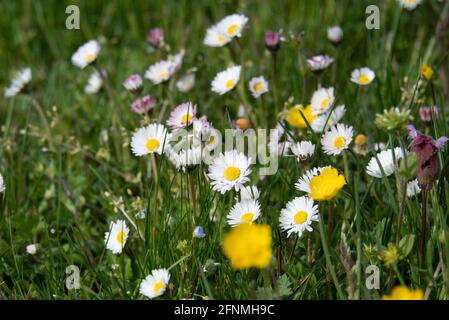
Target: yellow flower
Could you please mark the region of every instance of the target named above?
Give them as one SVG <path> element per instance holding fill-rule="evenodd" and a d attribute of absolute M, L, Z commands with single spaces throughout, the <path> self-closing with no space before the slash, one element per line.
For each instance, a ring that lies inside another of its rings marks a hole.
<path fill-rule="evenodd" d="M 324 168 L 319 175 L 312 177 L 309 184 L 310 192 L 309 197 L 317 201 L 322 201 L 329 200 L 335 197 L 341 189 L 346 183 L 344 175 L 339 175 L 337 170 L 333 168 Z"/>
<path fill-rule="evenodd" d="M 424 300 L 424 295 L 421 289 L 414 290 L 410 289 L 405 286 L 395 286 L 391 291 L 390 295 L 384 295 L 381 300 Z"/>
<path fill-rule="evenodd" d="M 387 267 L 393 265 L 400 259 L 398 250 L 393 244 L 389 244 L 388 247 L 389 248 L 383 249 L 380 253 L 379 258 L 384 262 Z"/>
<path fill-rule="evenodd" d="M 421 77 L 428 81 L 431 80 L 434 74 L 434 71 L 429 65 L 425 64 L 420 66 L 420 73 Z"/>
<path fill-rule="evenodd" d="M 271 228 L 267 225 L 246 224 L 246 223 L 234 228 L 224 236 L 222 248 L 225 256 L 230 260 L 232 269 L 247 269 L 252 267 L 263 268 L 267 266 L 270 262 L 272 253 L 271 246 Z"/>
<path fill-rule="evenodd" d="M 316 117 L 312 115 L 312 109 L 310 105 L 304 108 L 302 105 L 297 105 L 289 109 L 288 114 L 286 119 L 289 124 L 293 127 L 302 129 L 307 128 L 307 124 L 304 120 L 305 117 L 310 126 Z M 304 117 L 304 119 L 301 115 L 301 111 Z"/>

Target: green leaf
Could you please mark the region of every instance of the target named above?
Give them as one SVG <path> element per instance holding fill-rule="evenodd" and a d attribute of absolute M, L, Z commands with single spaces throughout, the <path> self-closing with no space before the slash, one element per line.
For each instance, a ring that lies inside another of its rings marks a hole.
<path fill-rule="evenodd" d="M 256 295 L 257 299 L 264 300 L 272 300 L 274 295 L 273 291 L 271 287 L 258 287 L 256 291 Z"/>
<path fill-rule="evenodd" d="M 277 281 L 277 284 L 279 292 L 280 298 L 289 296 L 292 292 L 291 287 L 291 282 L 287 274 L 283 274 L 282 277 L 281 275 Z"/>
<path fill-rule="evenodd" d="M 408 255 L 411 251 L 413 247 L 415 238 L 415 235 L 411 234 L 408 234 L 401 239 L 399 245 L 399 250 L 401 259 L 403 259 L 408 256 Z"/>

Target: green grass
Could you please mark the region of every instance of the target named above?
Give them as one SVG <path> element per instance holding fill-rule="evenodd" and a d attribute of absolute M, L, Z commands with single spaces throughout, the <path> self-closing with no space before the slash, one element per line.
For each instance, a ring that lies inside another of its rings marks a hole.
<path fill-rule="evenodd" d="M 305 59 L 322 52 L 333 56 L 336 62 L 321 76 L 322 86 L 335 86 L 337 104 L 346 104 L 347 112 L 342 121 L 353 126 L 356 133 L 364 133 L 371 143 L 383 141 L 398 147 L 400 138 L 408 143 L 404 128 L 393 132 L 378 129 L 374 124 L 375 114 L 393 106 L 409 108 L 417 128 L 435 137 L 448 134 L 448 89 L 444 81 L 449 74 L 449 63 L 446 58 L 449 35 L 441 22 L 448 17 L 449 3 L 426 0 L 413 11 L 400 10 L 397 1 L 375 1 L 380 9 L 380 30 L 365 29 L 365 9 L 372 1 L 204 1 L 22 1 L 0 2 L 1 57 L 0 88 L 7 87 L 16 70 L 29 65 L 33 69 L 32 93 L 41 106 L 51 131 L 50 136 L 29 95 L 22 94 L 12 99 L 0 98 L 0 172 L 5 177 L 6 191 L 0 195 L 0 299 L 140 299 L 139 283 L 152 269 L 172 266 L 170 286 L 163 299 L 190 298 L 240 299 L 255 298 L 324 299 L 378 299 L 402 280 L 409 287 L 425 290 L 432 281 L 429 299 L 448 299 L 449 258 L 448 217 L 449 192 L 447 148 L 440 158 L 443 170 L 440 179 L 428 196 L 427 255 L 423 265 L 419 264 L 420 197 L 401 199 L 398 190 L 399 175 L 376 180 L 365 173 L 365 167 L 371 157 L 347 153 L 347 185 L 333 203 L 334 231 L 327 236 L 328 202 L 319 204 L 323 222 L 315 225 L 310 237 L 313 263 L 306 263 L 307 235 L 286 237 L 279 229 L 278 217 L 285 204 L 299 194 L 293 185 L 306 169 L 292 158 L 280 158 L 278 173 L 262 179 L 254 169 L 250 181 L 261 189 L 262 215 L 257 222 L 271 225 L 273 233 L 273 260 L 266 270 L 233 271 L 221 250 L 221 238 L 228 229 L 226 216 L 234 202 L 234 191 L 223 195 L 213 192 L 203 173 L 208 168 L 201 166 L 186 173 L 178 172 L 165 157 L 157 157 L 158 182 L 152 176 L 148 158 L 136 158 L 130 153 L 129 138 L 143 119 L 128 109 L 133 97 L 122 87 L 122 81 L 133 72 L 142 73 L 153 63 L 167 56 L 166 52 L 148 53 L 145 36 L 150 27 L 161 26 L 172 54 L 185 47 L 186 53 L 182 68 L 167 86 L 153 86 L 145 79 L 145 92 L 157 98 L 156 115 L 166 103 L 165 121 L 171 108 L 182 102 L 191 101 L 221 130 L 229 127 L 228 115 L 235 120 L 240 102 L 236 92 L 220 96 L 210 91 L 210 83 L 216 73 L 233 64 L 231 50 L 205 47 L 202 42 L 207 28 L 228 14 L 241 11 L 250 19 L 238 44 L 234 40 L 230 46 L 244 67 L 244 91 L 257 119 L 255 126 L 273 128 L 278 120 L 275 110 L 281 111 L 290 96 L 297 103 L 308 104 L 317 84 L 316 77 L 306 69 Z M 300 42 L 284 41 L 278 54 L 278 104 L 272 90 L 264 98 L 263 104 L 250 96 L 246 86 L 250 78 L 262 74 L 271 81 L 271 58 L 264 46 L 263 33 L 271 29 L 302 35 Z M 84 95 L 83 88 L 93 67 L 80 70 L 71 64 L 70 57 L 79 45 L 93 38 L 99 39 L 102 47 L 98 62 L 108 72 L 115 99 L 105 89 L 93 96 Z M 110 221 L 125 218 L 118 208 L 122 204 L 131 218 L 141 209 L 147 209 L 146 219 L 136 221 L 144 239 L 130 226 L 131 233 L 122 255 L 114 255 L 105 249 L 104 236 Z M 437 102 L 443 113 L 431 127 L 419 121 L 418 107 L 432 104 L 432 92 L 428 83 L 422 83 L 412 99 L 422 62 L 438 67 L 440 74 L 434 81 Z M 405 209 L 400 238 L 415 236 L 410 253 L 399 261 L 394 268 L 385 266 L 379 259 L 380 250 L 395 242 L 400 207 Z M 351 70 L 366 65 L 376 71 L 376 80 L 363 90 L 349 81 Z M 195 88 L 184 94 L 173 88 L 178 77 L 193 67 L 197 68 Z M 65 7 L 76 2 L 81 13 L 81 30 L 66 30 L 65 25 Z M 77 264 L 81 271 L 81 290 L 66 290 L 66 267 Z M 366 267 L 372 263 L 380 268 L 380 289 L 369 290 L 365 287 Z M 338 23 L 345 32 L 344 42 L 336 49 L 326 39 L 326 28 Z M 343 157 L 328 157 L 318 152 L 308 167 L 329 165 L 330 161 L 341 171 L 345 170 Z M 295 140 L 310 139 L 319 145 L 319 136 L 304 130 L 295 132 Z M 194 225 L 202 225 L 207 235 L 204 239 L 192 238 Z M 208 259 L 221 263 L 214 272 L 201 272 Z M 36 242 L 40 247 L 35 255 L 27 255 L 25 247 Z M 198 203 L 194 205 L 189 184 L 196 189 Z M 324 252 L 321 239 L 327 237 L 328 253 Z"/>

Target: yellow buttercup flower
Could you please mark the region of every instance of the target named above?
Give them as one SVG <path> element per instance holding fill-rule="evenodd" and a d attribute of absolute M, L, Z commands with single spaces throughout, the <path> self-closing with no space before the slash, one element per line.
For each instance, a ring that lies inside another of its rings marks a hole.
<path fill-rule="evenodd" d="M 315 176 L 311 178 L 309 183 L 310 191 L 309 197 L 317 201 L 322 201 L 329 200 L 335 197 L 341 189 L 346 183 L 344 176 L 339 174 L 337 170 L 333 168 L 328 167 L 321 170 L 320 174 Z"/>
<path fill-rule="evenodd" d="M 424 300 L 424 295 L 422 290 L 418 289 L 415 290 L 407 288 L 406 286 L 395 286 L 391 291 L 390 295 L 384 295 L 381 300 Z"/>
<path fill-rule="evenodd" d="M 271 246 L 272 239 L 271 236 L 271 228 L 267 225 L 260 225 L 244 223 L 234 228 L 224 236 L 222 248 L 225 256 L 230 260 L 232 269 L 247 269 L 252 267 L 261 268 L 267 267 L 270 262 L 272 253 Z"/>
<path fill-rule="evenodd" d="M 428 81 L 431 80 L 434 74 L 434 71 L 429 65 L 425 64 L 420 67 L 420 73 L 421 77 Z"/>
<path fill-rule="evenodd" d="M 296 128 L 300 128 L 302 129 L 307 128 L 307 124 L 304 120 L 305 117 L 310 126 L 316 117 L 316 116 L 312 115 L 312 109 L 310 105 L 304 108 L 302 105 L 297 105 L 289 109 L 288 114 L 286 119 L 288 123 L 292 126 Z M 304 117 L 304 118 L 301 115 L 301 111 Z"/>
<path fill-rule="evenodd" d="M 387 248 L 383 249 L 380 253 L 379 258 L 384 262 L 387 267 L 394 265 L 399 259 L 400 258 L 398 250 L 394 245 L 390 243 Z"/>

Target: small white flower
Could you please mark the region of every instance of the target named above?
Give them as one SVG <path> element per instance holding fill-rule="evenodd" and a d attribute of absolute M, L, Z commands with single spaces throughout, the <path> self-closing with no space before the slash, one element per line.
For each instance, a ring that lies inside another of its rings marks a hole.
<path fill-rule="evenodd" d="M 322 147 L 324 152 L 329 155 L 338 155 L 344 150 L 348 148 L 352 140 L 353 136 L 353 128 L 340 123 L 335 126 L 333 126 L 330 130 L 326 131 L 321 140 Z"/>
<path fill-rule="evenodd" d="M 311 58 L 307 60 L 307 65 L 311 71 L 321 71 L 329 67 L 334 61 L 334 59 L 327 55 L 319 55 Z"/>
<path fill-rule="evenodd" d="M 363 67 L 359 69 L 355 69 L 351 74 L 351 81 L 355 83 L 363 86 L 368 85 L 374 80 L 375 76 L 375 75 L 374 71 L 367 67 Z"/>
<path fill-rule="evenodd" d="M 260 215 L 260 205 L 258 200 L 250 199 L 246 199 L 236 203 L 229 213 L 227 217 L 228 223 L 229 225 L 234 227 L 243 223 L 253 223 Z"/>
<path fill-rule="evenodd" d="M 184 92 L 188 92 L 192 90 L 195 84 L 195 75 L 192 71 L 192 73 L 188 73 L 184 75 L 176 82 L 176 86 L 179 91 Z"/>
<path fill-rule="evenodd" d="M 240 201 L 247 200 L 245 199 L 250 199 L 257 200 L 259 197 L 260 193 L 257 187 L 258 186 L 244 186 L 239 189 L 240 194 Z"/>
<path fill-rule="evenodd" d="M 143 85 L 143 81 L 140 75 L 138 74 L 132 74 L 123 82 L 123 86 L 128 90 L 132 92 L 136 92 L 140 90 L 141 89 Z"/>
<path fill-rule="evenodd" d="M 327 129 L 333 126 L 339 122 L 342 118 L 344 115 L 346 111 L 346 109 L 344 105 L 340 105 L 331 110 L 327 112 L 321 114 L 314 119 L 313 120 L 311 126 L 313 131 L 316 132 L 321 132 L 324 130 L 324 126 Z"/>
<path fill-rule="evenodd" d="M 234 66 L 218 73 L 213 80 L 211 84 L 212 91 L 218 93 L 222 95 L 232 90 L 238 83 L 240 78 L 241 66 Z"/>
<path fill-rule="evenodd" d="M 260 77 L 254 77 L 250 80 L 249 84 L 249 88 L 254 98 L 258 98 L 265 93 L 269 91 L 268 87 L 268 83 L 263 76 L 258 76 Z"/>
<path fill-rule="evenodd" d="M 147 154 L 154 153 L 162 154 L 163 148 L 166 143 L 169 139 L 169 134 L 168 136 L 167 129 L 161 124 L 155 124 L 155 123 L 139 129 L 133 135 L 131 141 L 131 149 L 133 153 L 137 156 L 142 156 Z"/>
<path fill-rule="evenodd" d="M 37 251 L 37 245 L 35 244 L 31 244 L 26 246 L 26 252 L 31 255 L 35 255 Z"/>
<path fill-rule="evenodd" d="M 231 41 L 231 37 L 229 37 L 225 34 L 221 32 L 220 31 L 216 25 L 211 27 L 207 30 L 206 35 L 203 41 L 203 42 L 206 46 L 213 47 L 220 47 L 224 46 L 230 42 Z"/>
<path fill-rule="evenodd" d="M 150 275 L 149 275 L 141 282 L 139 290 L 140 294 L 141 294 L 151 299 L 163 295 L 169 282 L 170 276 L 170 272 L 166 269 L 157 269 L 152 271 Z"/>
<path fill-rule="evenodd" d="M 401 5 L 408 10 L 410 10 L 410 11 L 416 8 L 422 1 L 423 0 L 398 0 Z"/>
<path fill-rule="evenodd" d="M 159 84 L 166 81 L 170 79 L 173 74 L 174 74 L 176 65 L 173 61 L 169 60 L 164 60 L 162 61 L 156 62 L 155 64 L 151 65 L 145 73 L 144 77 L 148 79 L 154 83 L 152 84 Z"/>
<path fill-rule="evenodd" d="M 335 88 L 332 87 L 328 88 L 323 88 L 319 89 L 313 93 L 311 101 L 312 113 L 314 115 L 316 115 L 324 113 L 329 110 L 332 106 L 334 102 L 335 99 L 334 94 L 334 89 Z"/>
<path fill-rule="evenodd" d="M 240 37 L 242 31 L 244 27 L 248 21 L 248 19 L 245 15 L 241 14 L 233 14 L 224 18 L 219 22 L 217 24 L 218 31 L 223 34 L 229 37 L 230 38 L 236 37 Z"/>
<path fill-rule="evenodd" d="M 190 102 L 188 102 L 177 106 L 171 113 L 167 121 L 167 126 L 173 129 L 183 128 L 190 125 L 196 118 L 197 107 Z"/>
<path fill-rule="evenodd" d="M 290 149 L 293 154 L 297 157 L 298 162 L 306 160 L 314 155 L 315 147 L 315 146 L 312 142 L 308 141 L 302 141 L 291 145 Z"/>
<path fill-rule="evenodd" d="M 82 69 L 84 68 L 91 63 L 96 60 L 100 51 L 100 45 L 98 41 L 94 40 L 90 40 L 90 41 L 86 43 L 77 49 L 77 50 L 72 56 L 71 60 L 74 65 Z"/>
<path fill-rule="evenodd" d="M 343 38 L 343 30 L 338 26 L 332 26 L 327 29 L 327 36 L 329 40 L 330 41 L 335 44 L 337 44 L 341 42 Z"/>
<path fill-rule="evenodd" d="M 287 238 L 293 233 L 297 233 L 299 238 L 305 230 L 312 232 L 313 230 L 311 226 L 313 221 L 319 221 L 318 206 L 314 205 L 314 201 L 307 197 L 303 196 L 301 197 L 297 197 L 291 201 L 287 203 L 286 208 L 281 210 L 281 214 L 279 219 L 280 223 L 280 227 L 282 230 L 287 232 Z"/>
<path fill-rule="evenodd" d="M 129 229 L 126 224 L 125 220 L 118 220 L 110 223 L 109 231 L 105 233 L 105 238 L 106 248 L 115 254 L 120 254 L 124 247 L 128 237 L 129 233 Z"/>
<path fill-rule="evenodd" d="M 209 166 L 208 175 L 212 182 L 213 190 L 223 194 L 233 188 L 237 191 L 249 180 L 248 176 L 251 172 L 250 165 L 252 160 L 236 150 L 231 150 L 221 154 L 213 160 L 212 164 Z"/>
<path fill-rule="evenodd" d="M 193 122 L 193 128 L 194 138 L 198 141 L 202 141 L 204 142 L 209 141 L 211 134 L 211 128 L 212 130 L 211 124 L 206 120 L 208 119 L 204 116 L 199 119 L 195 119 Z"/>
<path fill-rule="evenodd" d="M 12 97 L 16 95 L 31 81 L 32 77 L 32 72 L 30 68 L 26 68 L 21 70 L 15 75 L 9 87 L 5 89 L 4 96 L 7 97 Z"/>
<path fill-rule="evenodd" d="M 94 71 L 89 78 L 87 83 L 84 89 L 84 92 L 87 94 L 94 94 L 98 92 L 101 88 L 103 84 L 103 80 L 99 72 L 98 71 Z M 103 75 L 105 75 L 105 72 L 103 72 Z"/>
<path fill-rule="evenodd" d="M 216 128 L 211 127 L 210 131 L 210 135 L 206 143 L 205 148 L 207 150 L 214 150 L 221 142 L 221 135 L 218 130 L 214 129 Z"/>
<path fill-rule="evenodd" d="M 416 179 L 413 180 L 407 183 L 407 189 L 406 191 L 407 197 L 412 197 L 420 193 L 421 192 L 421 188 L 419 187 L 418 180 Z"/>
<path fill-rule="evenodd" d="M 394 173 L 396 167 L 399 159 L 403 158 L 403 153 L 401 148 L 398 147 L 393 150 L 391 149 L 384 150 L 377 154 L 377 157 L 380 163 L 380 167 L 375 157 L 372 157 L 367 166 L 366 170 L 368 175 L 378 178 L 382 178 L 381 166 L 386 176 L 389 176 Z"/>
<path fill-rule="evenodd" d="M 0 176 L 0 193 L 2 193 L 5 189 L 4 179 L 1 173 Z"/>

